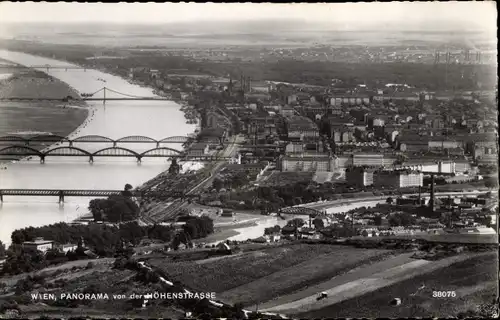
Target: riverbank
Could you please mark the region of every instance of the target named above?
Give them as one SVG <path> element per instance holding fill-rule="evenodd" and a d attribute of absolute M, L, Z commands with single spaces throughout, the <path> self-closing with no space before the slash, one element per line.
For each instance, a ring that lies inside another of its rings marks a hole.
<path fill-rule="evenodd" d="M 86 158 L 59 158 L 53 157 L 42 166 L 36 161 L 21 161 L 9 166 L 8 170 L 0 170 L 0 187 L 7 189 L 20 189 L 24 188 L 41 189 L 121 189 L 127 183 L 137 186 L 168 170 L 169 164 L 165 159 L 150 158 L 139 164 L 132 158 L 111 158 L 103 157 L 91 165 Z M 94 117 L 79 123 L 65 132 L 59 131 L 59 135 L 99 135 L 116 139 L 127 136 L 136 135 L 148 136 L 157 139 L 179 135 L 188 135 L 195 130 L 195 126 L 187 124 L 179 105 L 169 101 L 109 101 L 104 108 L 100 102 L 89 103 L 95 111 Z M 63 206 L 57 206 L 57 199 L 46 197 L 25 197 L 19 198 L 7 197 L 2 204 L 0 218 L 0 239 L 5 242 L 10 242 L 10 235 L 14 230 L 31 226 L 35 227 L 63 221 L 71 222 L 85 211 L 91 198 L 67 198 Z M 48 74 L 54 77 L 83 93 L 97 92 L 105 84 L 116 91 L 138 96 L 152 96 L 152 90 L 131 85 L 123 79 L 97 70 L 87 69 L 86 72 L 75 70 L 61 71 L 49 70 Z M 12 61 L 25 65 L 42 65 L 47 64 L 72 65 L 64 62 L 20 53 L 7 52 L 0 50 L 0 56 L 7 57 Z M 106 147 L 101 144 L 88 143 L 84 146 L 85 150 L 96 151 Z M 23 131 L 33 131 L 34 125 L 25 128 L 9 128 L 8 132 Z M 151 145 L 128 146 L 139 152 L 146 151 Z M 38 131 L 57 133 L 54 127 Z M 0 117 L 4 122 L 11 123 L 10 119 Z M 179 148 L 180 144 L 174 144 L 171 148 Z M 26 117 L 22 112 L 17 118 Z M 69 110 L 67 107 L 53 110 Z M 95 97 L 103 97 L 101 92 Z M 61 119 L 58 123 L 68 123 Z M 70 110 L 80 110 L 75 107 Z"/>
<path fill-rule="evenodd" d="M 83 101 L 70 104 L 50 101 L 28 102 L 21 102 L 1 101 L 0 106 L 0 136 L 9 135 L 16 135 L 27 136 L 39 134 L 52 134 L 62 136 L 70 135 L 89 122 L 92 115 L 89 106 Z M 39 71 L 27 69 L 11 74 L 0 82 L 0 98 L 24 97 L 36 99 L 51 98 L 62 98 L 68 96 L 77 96 L 78 92 L 65 82 Z M 10 144 L 2 143 L 0 147 L 5 147 Z M 40 146 L 32 145 L 39 150 Z"/>

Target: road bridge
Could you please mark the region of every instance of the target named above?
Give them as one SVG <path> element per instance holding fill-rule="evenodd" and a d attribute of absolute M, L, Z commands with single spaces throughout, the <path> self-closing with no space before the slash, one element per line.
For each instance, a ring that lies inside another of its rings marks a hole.
<path fill-rule="evenodd" d="M 312 216 L 313 217 L 320 216 L 324 214 L 324 211 L 320 211 L 313 208 L 307 207 L 287 207 L 285 208 L 281 208 L 279 211 L 280 214 L 304 215 Z"/>
<path fill-rule="evenodd" d="M 139 100 L 150 101 L 171 101 L 173 100 L 168 98 L 154 97 L 149 97 L 127 98 L 78 98 L 74 99 L 62 98 L 42 98 L 20 97 L 1 97 L 0 101 L 19 102 L 45 102 L 43 101 L 52 102 L 60 102 L 83 101 L 103 101 L 105 104 L 105 101 L 135 101 Z"/>
<path fill-rule="evenodd" d="M 58 101 L 62 102 L 81 101 L 103 101 L 104 105 L 108 101 L 136 101 L 140 100 L 149 101 L 172 101 L 172 99 L 167 97 L 149 96 L 150 97 L 131 95 L 132 94 L 122 93 L 117 91 L 106 87 L 104 87 L 92 93 L 81 93 L 81 95 L 77 97 L 70 96 L 49 98 L 49 97 L 40 98 L 26 97 L 1 97 L 0 101 L 15 101 L 24 102 L 47 101 Z M 109 97 L 108 91 L 119 96 Z M 102 91 L 102 97 L 95 97 L 96 94 L 100 93 Z"/>
<path fill-rule="evenodd" d="M 287 146 L 283 145 L 268 144 L 264 144 L 250 145 L 248 144 L 239 144 L 239 147 L 243 149 L 253 149 L 266 148 L 283 149 Z"/>
<path fill-rule="evenodd" d="M 186 155 L 185 153 L 178 150 L 166 147 L 158 147 L 139 153 L 129 149 L 120 147 L 108 147 L 94 152 L 90 152 L 83 149 L 71 146 L 63 146 L 44 151 L 40 151 L 30 147 L 21 145 L 15 145 L 0 149 L 0 156 L 7 156 L 26 157 L 35 156 L 39 157 L 41 163 L 45 163 L 45 158 L 49 156 L 68 157 L 88 157 L 90 163 L 93 163 L 95 157 L 135 157 L 139 163 L 142 159 L 150 157 L 155 158 L 175 158 L 180 160 L 193 161 L 207 161 L 228 160 L 232 157 L 225 157 L 206 155 Z"/>
<path fill-rule="evenodd" d="M 46 196 L 59 197 L 59 202 L 64 202 L 65 197 L 108 197 L 114 195 L 119 195 L 123 192 L 120 190 L 69 190 L 47 189 L 0 189 L 0 202 L 4 201 L 4 196 Z M 133 197 L 140 198 L 157 198 L 162 199 L 175 197 L 176 198 L 184 198 L 195 197 L 195 196 L 186 194 L 185 192 L 179 191 L 131 191 Z"/>
<path fill-rule="evenodd" d="M 4 142 L 18 144 L 23 144 L 27 146 L 38 143 L 69 143 L 69 147 L 77 143 L 112 143 L 115 148 L 118 144 L 127 143 L 155 143 L 157 148 L 163 143 L 180 143 L 184 144 L 190 140 L 190 138 L 186 136 L 173 136 L 164 138 L 159 140 L 144 136 L 137 135 L 124 137 L 117 139 L 111 139 L 111 138 L 99 135 L 87 135 L 74 138 L 69 138 L 57 135 L 38 135 L 30 138 L 14 135 L 0 136 L 0 143 Z"/>
<path fill-rule="evenodd" d="M 85 67 L 75 66 L 52 65 L 45 64 L 47 65 L 32 65 L 28 66 L 20 65 L 0 65 L 0 69 L 44 69 L 48 72 L 51 69 L 63 70 L 67 71 L 70 70 L 83 70 L 85 71 L 90 68 Z"/>

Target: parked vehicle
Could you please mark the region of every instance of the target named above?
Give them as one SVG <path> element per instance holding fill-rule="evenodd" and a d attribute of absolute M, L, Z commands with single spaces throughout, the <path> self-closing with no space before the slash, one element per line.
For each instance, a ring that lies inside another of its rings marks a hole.
<path fill-rule="evenodd" d="M 321 292 L 318 296 L 316 300 L 318 301 L 324 299 L 328 297 L 328 294 L 325 292 Z"/>

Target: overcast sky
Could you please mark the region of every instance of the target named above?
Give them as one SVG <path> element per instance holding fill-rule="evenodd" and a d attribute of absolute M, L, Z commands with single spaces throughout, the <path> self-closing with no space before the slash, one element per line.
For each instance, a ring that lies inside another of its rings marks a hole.
<path fill-rule="evenodd" d="M 247 3 L 223 4 L 205 3 L 197 4 L 179 3 L 174 4 L 140 3 L 136 4 L 122 3 L 28 3 L 0 2 L 0 21 L 7 22 L 103 22 L 126 23 L 153 23 L 186 22 L 201 20 L 245 20 L 282 18 L 297 19 L 304 19 L 310 21 L 327 22 L 331 21 L 356 23 L 363 22 L 413 23 L 429 20 L 437 20 L 445 22 L 456 22 L 473 23 L 480 26 L 489 28 L 496 27 L 496 6 L 494 2 L 462 2 L 376 3 L 312 4 L 255 4 Z"/>

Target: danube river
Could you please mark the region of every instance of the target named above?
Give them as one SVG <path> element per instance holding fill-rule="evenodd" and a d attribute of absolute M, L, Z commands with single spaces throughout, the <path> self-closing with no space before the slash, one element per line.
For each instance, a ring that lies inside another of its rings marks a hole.
<path fill-rule="evenodd" d="M 55 157 L 47 157 L 45 164 L 40 164 L 39 159 L 35 158 L 8 165 L 7 170 L 0 170 L 0 189 L 12 189 L 17 188 L 33 189 L 37 188 L 54 189 L 121 189 L 127 183 L 137 186 L 168 168 L 169 162 L 160 158 L 144 158 L 142 164 L 138 164 L 135 158 L 96 158 L 93 164 L 89 164 L 88 159 L 84 157 L 67 158 Z M 132 135 L 141 135 L 157 139 L 173 136 L 185 136 L 194 131 L 196 126 L 187 124 L 179 105 L 170 101 L 107 101 L 104 107 L 103 102 L 89 102 L 90 111 L 87 120 L 69 136 L 76 137 L 86 135 L 100 135 L 114 139 Z M 56 197 L 4 197 L 4 202 L 0 206 L 0 240 L 9 243 L 11 232 L 16 229 L 31 226 L 38 226 L 63 221 L 70 221 L 78 216 L 87 212 L 88 198 L 67 198 L 63 206 L 58 205 Z M 131 95 L 146 97 L 154 96 L 151 89 L 134 85 L 119 77 L 94 70 L 73 70 L 57 69 L 48 71 L 48 74 L 66 83 L 81 93 L 94 93 L 105 86 L 110 89 Z M 28 66 L 41 65 L 74 66 L 69 63 L 31 55 L 0 50 L 0 58 Z M 104 144 L 81 143 L 74 146 L 93 152 L 112 145 Z M 122 146 L 135 151 L 142 152 L 155 147 L 155 144 L 126 144 Z M 178 150 L 182 148 L 180 144 L 161 144 Z M 108 91 L 107 98 L 120 96 Z M 101 92 L 93 97 L 103 97 Z"/>

